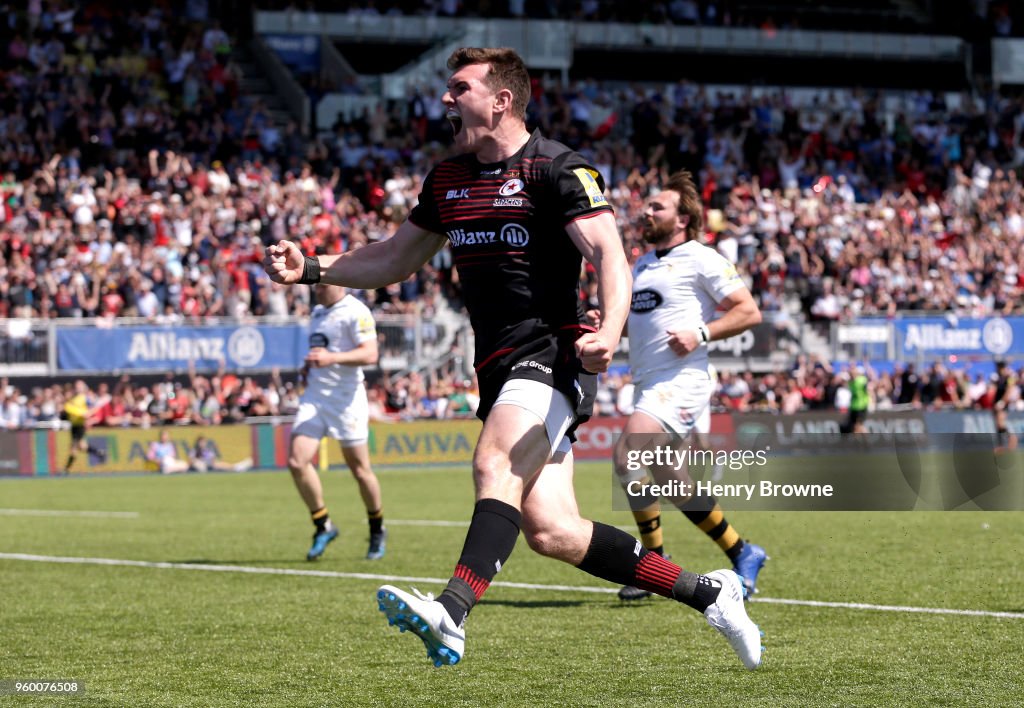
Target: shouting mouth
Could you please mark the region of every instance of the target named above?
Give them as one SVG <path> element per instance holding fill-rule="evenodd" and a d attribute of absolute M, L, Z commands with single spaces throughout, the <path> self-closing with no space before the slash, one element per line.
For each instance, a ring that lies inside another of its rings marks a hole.
<path fill-rule="evenodd" d="M 453 131 L 453 135 L 458 135 L 462 128 L 463 124 L 461 116 L 458 112 L 453 109 L 449 109 L 446 113 L 446 118 L 449 122 Z"/>

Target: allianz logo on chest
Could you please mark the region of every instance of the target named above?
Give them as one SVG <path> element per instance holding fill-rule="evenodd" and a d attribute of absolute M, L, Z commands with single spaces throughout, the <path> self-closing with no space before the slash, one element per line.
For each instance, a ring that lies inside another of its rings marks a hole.
<path fill-rule="evenodd" d="M 529 243 L 530 235 L 527 229 L 520 224 L 510 223 L 505 225 L 498 231 L 477 231 L 462 229 L 453 229 L 446 232 L 452 247 L 469 246 L 503 243 L 516 248 L 523 248 Z"/>

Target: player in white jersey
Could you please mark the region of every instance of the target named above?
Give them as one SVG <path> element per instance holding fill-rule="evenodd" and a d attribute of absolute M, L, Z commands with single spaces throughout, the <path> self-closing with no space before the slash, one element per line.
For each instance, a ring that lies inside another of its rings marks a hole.
<path fill-rule="evenodd" d="M 356 480 L 368 515 L 370 530 L 370 544 L 366 558 L 373 560 L 383 557 L 386 547 L 386 530 L 383 525 L 380 485 L 371 467 L 368 446 L 368 406 L 362 367 L 375 364 L 378 359 L 377 335 L 372 314 L 366 306 L 339 286 L 320 284 L 314 286 L 317 305 L 311 314 L 309 348 L 303 367 L 306 385 L 292 429 L 288 464 L 297 489 L 310 511 L 315 528 L 312 545 L 307 555 L 307 560 L 316 560 L 340 532 L 331 520 L 324 502 L 321 482 L 313 463 L 322 438 L 329 437 L 339 441 L 344 459 Z"/>
<path fill-rule="evenodd" d="M 634 407 L 615 449 L 615 470 L 625 490 L 631 481 L 647 481 L 647 470 L 629 471 L 625 455 L 647 435 L 668 433 L 695 449 L 708 446 L 704 438 L 710 429 L 710 399 L 715 386 L 709 373 L 708 342 L 734 336 L 761 322 L 761 312 L 733 265 L 716 251 L 698 242 L 703 230 L 702 205 L 690 174 L 684 170 L 671 176 L 661 192 L 648 199 L 643 215 L 643 239 L 652 247 L 634 265 L 632 302 L 627 324 L 630 366 L 635 387 Z M 714 497 L 697 496 L 672 500 L 683 514 L 720 546 L 744 581 L 746 595 L 756 591 L 756 578 L 766 558 L 763 548 L 743 540 L 727 521 Z M 664 555 L 658 498 L 628 496 L 646 549 Z M 641 599 L 651 593 L 626 585 L 618 594 L 623 600 Z M 667 473 L 675 479 L 686 471 L 651 469 L 655 480 Z"/>

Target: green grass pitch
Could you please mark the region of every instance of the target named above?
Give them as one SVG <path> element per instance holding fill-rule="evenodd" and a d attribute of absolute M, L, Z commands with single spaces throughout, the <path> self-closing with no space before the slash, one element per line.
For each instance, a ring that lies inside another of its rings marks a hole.
<path fill-rule="evenodd" d="M 747 705 L 751 706 L 1018 705 L 1024 695 L 1021 654 L 1024 640 L 1024 512 L 809 513 L 805 512 L 737 512 L 726 515 L 742 535 L 763 544 L 772 556 L 761 577 L 761 597 L 1013 613 L 1011 617 L 922 613 L 752 602 L 748 610 L 766 633 L 763 668 L 747 673 L 720 636 L 693 610 L 660 598 L 625 607 L 613 594 L 493 586 L 468 620 L 466 659 L 456 667 L 433 668 L 417 638 L 390 629 L 375 606 L 377 579 L 30 561 L 0 556 L 0 679 L 75 679 L 86 682 L 86 694 L 74 697 L 0 696 L 0 705 L 149 706 L 620 706 Z M 385 560 L 365 562 L 366 526 L 355 485 L 346 473 L 330 472 L 324 482 L 328 504 L 343 533 L 318 564 L 304 561 L 312 527 L 287 473 L 0 480 L 0 554 L 186 563 L 208 566 L 447 578 L 461 549 L 465 527 L 398 524 L 418 520 L 467 521 L 473 500 L 469 470 L 465 468 L 379 470 L 391 535 Z M 554 585 L 611 587 L 566 565 L 534 555 L 521 540 L 498 581 Z M 667 548 L 684 567 L 704 572 L 728 565 L 720 550 L 675 511 L 663 514 Z M 612 511 L 608 464 L 589 463 L 578 466 L 576 486 L 584 515 L 628 527 L 630 514 Z M 130 512 L 122 515 L 28 515 L 26 510 Z M 442 585 L 420 582 L 420 590 L 438 592 Z"/>

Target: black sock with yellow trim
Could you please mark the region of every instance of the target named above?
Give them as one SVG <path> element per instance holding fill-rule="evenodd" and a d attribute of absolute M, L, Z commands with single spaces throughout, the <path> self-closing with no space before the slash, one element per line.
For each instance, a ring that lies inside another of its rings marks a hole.
<path fill-rule="evenodd" d="M 633 516 L 638 528 L 644 548 L 660 555 L 664 555 L 663 534 L 661 523 L 660 505 L 658 496 L 649 492 L 651 481 L 649 477 L 645 477 L 641 482 L 642 493 L 627 495 Z M 625 479 L 620 477 L 620 483 L 626 484 Z"/>
<path fill-rule="evenodd" d="M 661 526 L 660 508 L 656 503 L 652 508 L 632 512 L 637 524 L 643 546 L 648 550 L 664 557 L 663 532 Z"/>
<path fill-rule="evenodd" d="M 329 516 L 327 507 L 322 507 L 315 511 L 311 512 L 311 517 L 316 529 L 317 533 L 322 533 L 332 524 Z"/>
<path fill-rule="evenodd" d="M 368 517 L 369 529 L 371 534 L 378 534 L 382 532 L 383 524 L 383 517 L 382 508 L 375 511 L 367 511 Z"/>
<path fill-rule="evenodd" d="M 694 497 L 678 506 L 679 510 L 695 525 L 712 539 L 726 554 L 730 560 L 735 560 L 743 549 L 744 543 L 737 531 L 727 521 L 721 508 L 713 496 L 701 497 Z"/>

